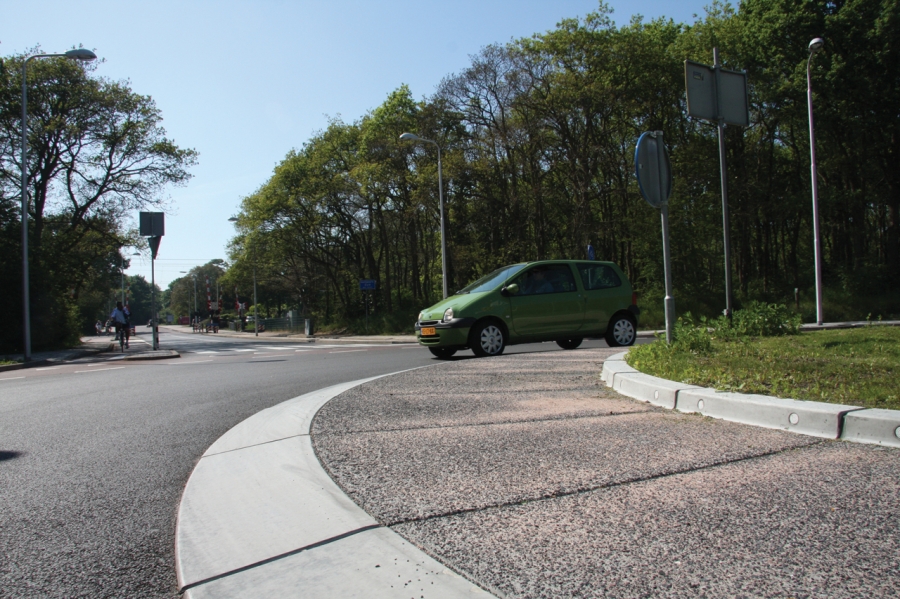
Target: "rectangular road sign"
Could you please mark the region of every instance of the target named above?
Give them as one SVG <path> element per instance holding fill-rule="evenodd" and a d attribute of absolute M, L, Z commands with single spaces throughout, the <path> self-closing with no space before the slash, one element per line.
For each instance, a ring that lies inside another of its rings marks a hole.
<path fill-rule="evenodd" d="M 139 217 L 140 235 L 145 237 L 160 236 L 164 236 L 164 213 L 160 212 L 140 212 Z"/>
<path fill-rule="evenodd" d="M 376 280 L 371 280 L 364 279 L 360 281 L 360 290 L 376 290 Z"/>
<path fill-rule="evenodd" d="M 717 68 L 687 60 L 685 60 L 685 75 L 688 115 L 715 123 L 721 116 L 726 124 L 741 126 L 749 126 L 749 105 L 747 91 L 747 73 Z"/>

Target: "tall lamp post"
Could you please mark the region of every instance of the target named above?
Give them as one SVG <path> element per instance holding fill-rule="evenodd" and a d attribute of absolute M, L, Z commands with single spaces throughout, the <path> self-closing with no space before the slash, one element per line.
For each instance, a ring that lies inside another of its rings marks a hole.
<path fill-rule="evenodd" d="M 819 325 L 823 324 L 822 275 L 822 254 L 819 221 L 817 173 L 814 132 L 813 110 L 811 80 L 811 61 L 814 55 L 823 48 L 825 41 L 821 38 L 815 38 L 808 44 L 809 54 L 807 65 L 807 93 L 811 164 L 812 197 L 813 207 L 814 249 L 815 273 L 816 307 L 817 321 Z"/>
<path fill-rule="evenodd" d="M 255 256 L 250 260 L 252 261 L 253 277 L 253 291 L 254 313 L 254 324 L 255 336 L 258 336 L 259 332 L 258 313 L 257 290 Z M 236 223 L 239 221 L 235 216 L 228 219 L 231 223 Z"/>
<path fill-rule="evenodd" d="M 61 54 L 40 54 L 29 56 L 23 60 L 21 77 L 22 81 L 22 90 L 21 95 L 22 105 L 21 128 L 21 191 L 22 235 L 23 287 L 23 321 L 24 343 L 24 361 L 29 361 L 31 357 L 30 297 L 29 288 L 28 237 L 28 216 L 27 181 L 28 177 L 27 158 L 27 64 L 32 59 L 51 57 L 63 57 L 74 60 L 85 61 L 94 61 L 97 57 L 92 51 L 85 49 L 74 49 Z"/>
<path fill-rule="evenodd" d="M 439 196 L 440 214 L 441 236 L 442 270 L 443 294 L 443 298 L 448 298 L 448 257 L 446 247 L 446 233 L 445 210 L 442 189 L 442 177 L 441 148 L 435 141 L 423 138 L 411 133 L 406 132 L 400 135 L 400 140 L 418 143 L 428 143 L 432 144 L 437 148 L 438 156 Z"/>
<path fill-rule="evenodd" d="M 122 255 L 122 264 L 121 271 L 120 276 L 121 274 L 121 284 L 122 302 L 124 308 L 126 301 L 125 288 L 124 281 L 125 259 Z M 135 256 L 140 256 L 141 254 L 139 252 L 135 252 L 130 255 Z"/>

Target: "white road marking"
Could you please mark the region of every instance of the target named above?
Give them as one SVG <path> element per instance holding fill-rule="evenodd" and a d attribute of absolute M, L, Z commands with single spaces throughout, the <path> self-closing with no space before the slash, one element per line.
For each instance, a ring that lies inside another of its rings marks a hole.
<path fill-rule="evenodd" d="M 253 352 L 256 350 L 250 349 L 234 349 L 230 351 L 241 352 Z"/>
<path fill-rule="evenodd" d="M 12 380 L 26 378 L 25 376 L 17 376 L 19 377 L 0 378 L 0 381 L 7 380 Z"/>
<path fill-rule="evenodd" d="M 221 352 L 214 350 L 204 350 L 202 351 L 198 351 L 194 353 L 201 354 L 217 354 Z"/>
<path fill-rule="evenodd" d="M 35 368 L 34 370 L 36 371 L 51 370 L 60 368 L 60 366 L 56 366 L 52 367 L 47 367 Z"/>
<path fill-rule="evenodd" d="M 168 362 L 160 365 L 183 365 L 200 363 L 204 363 L 213 362 L 214 360 L 211 359 L 207 360 L 200 360 L 181 362 Z"/>
<path fill-rule="evenodd" d="M 123 369 L 126 367 L 113 367 L 111 368 L 104 368 L 91 370 L 79 371 L 75 371 L 75 373 L 85 373 L 103 371 L 110 370 Z"/>
<path fill-rule="evenodd" d="M 368 351 L 365 349 L 358 349 L 356 350 L 334 351 L 329 352 L 330 354 L 345 353 L 357 352 L 364 351 Z"/>

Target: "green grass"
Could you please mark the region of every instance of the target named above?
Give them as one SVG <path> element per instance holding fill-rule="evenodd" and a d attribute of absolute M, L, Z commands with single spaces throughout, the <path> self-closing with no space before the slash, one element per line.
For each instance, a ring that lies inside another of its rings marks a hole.
<path fill-rule="evenodd" d="M 870 408 L 900 409 L 900 327 L 884 326 L 872 326 L 855 329 L 807 332 L 789 336 L 745 338 L 726 341 L 712 338 L 710 351 L 691 351 L 686 346 L 667 348 L 664 341 L 634 348 L 628 353 L 627 362 L 641 372 L 667 379 L 723 390 L 842 404 Z"/>

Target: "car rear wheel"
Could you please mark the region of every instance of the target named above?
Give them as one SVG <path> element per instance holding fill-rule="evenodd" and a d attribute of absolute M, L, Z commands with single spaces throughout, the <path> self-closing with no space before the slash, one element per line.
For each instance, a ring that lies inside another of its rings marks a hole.
<path fill-rule="evenodd" d="M 582 338 L 571 338 L 573 339 L 558 340 L 556 343 L 563 349 L 570 350 L 575 349 L 580 346 L 583 340 Z"/>
<path fill-rule="evenodd" d="M 489 321 L 477 323 L 470 333 L 470 346 L 474 354 L 479 357 L 496 356 L 503 353 L 506 343 L 506 339 L 503 331 L 496 323 Z"/>
<path fill-rule="evenodd" d="M 454 355 L 458 351 L 454 348 L 438 347 L 430 347 L 429 350 L 433 355 L 439 359 L 448 359 Z"/>
<path fill-rule="evenodd" d="M 611 347 L 630 346 L 634 344 L 636 337 L 636 328 L 634 320 L 629 316 L 621 314 L 613 317 L 606 332 L 605 337 L 607 344 Z"/>

